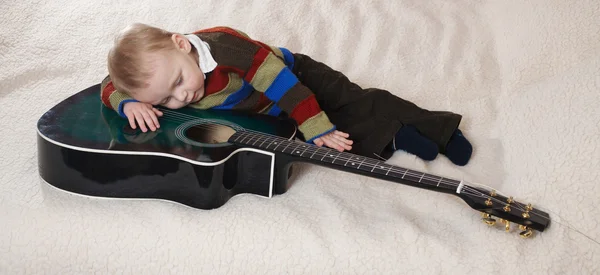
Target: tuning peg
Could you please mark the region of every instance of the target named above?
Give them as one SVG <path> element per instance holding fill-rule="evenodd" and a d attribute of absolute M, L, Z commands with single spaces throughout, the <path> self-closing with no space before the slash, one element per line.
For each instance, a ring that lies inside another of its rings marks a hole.
<path fill-rule="evenodd" d="M 492 199 L 492 197 L 497 196 L 496 195 L 496 191 L 494 190 L 493 189 L 490 193 L 490 195 L 491 197 L 487 197 L 489 198 L 485 201 L 485 205 L 487 206 L 491 206 L 493 204 Z"/>
<path fill-rule="evenodd" d="M 531 217 L 530 216 L 529 212 L 533 209 L 531 204 L 530 203 L 526 206 L 525 210 L 526 211 L 522 213 L 522 217 L 527 219 L 527 218 Z"/>
<path fill-rule="evenodd" d="M 527 226 L 521 225 L 518 227 L 520 228 L 518 229 L 523 230 L 519 233 L 520 237 L 525 238 L 523 239 L 529 238 L 533 235 L 533 231 L 529 228 Z"/>
<path fill-rule="evenodd" d="M 496 221 L 495 219 L 491 218 L 490 214 L 484 213 L 482 213 L 482 221 L 488 225 L 491 226 L 495 225 Z"/>
<path fill-rule="evenodd" d="M 532 203 L 528 203 L 528 205 L 526 207 L 526 211 L 529 212 L 533 210 L 533 208 L 531 204 Z"/>
<path fill-rule="evenodd" d="M 510 206 L 511 203 L 514 202 L 513 198 L 512 196 L 507 199 L 507 205 L 502 209 L 506 212 L 510 212 L 511 211 Z"/>
<path fill-rule="evenodd" d="M 501 219 L 500 222 L 505 224 L 505 231 L 508 232 L 510 231 L 510 222 L 507 220 Z"/>

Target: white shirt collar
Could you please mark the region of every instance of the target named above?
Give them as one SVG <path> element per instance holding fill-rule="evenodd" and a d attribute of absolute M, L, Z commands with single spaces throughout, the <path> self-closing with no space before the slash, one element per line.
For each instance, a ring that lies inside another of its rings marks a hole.
<path fill-rule="evenodd" d="M 203 41 L 197 36 L 192 34 L 184 35 L 196 49 L 198 53 L 199 57 L 199 66 L 204 74 L 204 78 L 206 79 L 206 73 L 210 72 L 216 68 L 217 64 L 213 58 L 210 52 L 210 47 L 207 43 Z"/>

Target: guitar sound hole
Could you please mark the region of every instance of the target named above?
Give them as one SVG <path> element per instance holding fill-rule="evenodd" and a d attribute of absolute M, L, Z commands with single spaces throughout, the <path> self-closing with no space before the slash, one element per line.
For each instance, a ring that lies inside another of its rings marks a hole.
<path fill-rule="evenodd" d="M 190 139 L 197 142 L 207 144 L 212 144 L 227 143 L 228 139 L 235 133 L 235 130 L 228 126 L 223 125 L 219 124 L 197 124 L 185 130 L 185 135 Z"/>

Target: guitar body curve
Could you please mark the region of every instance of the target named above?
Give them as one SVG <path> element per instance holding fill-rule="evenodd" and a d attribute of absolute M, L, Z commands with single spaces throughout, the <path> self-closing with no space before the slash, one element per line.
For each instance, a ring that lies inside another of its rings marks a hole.
<path fill-rule="evenodd" d="M 226 129 L 240 129 L 256 131 L 289 139 L 295 138 L 297 127 L 291 120 L 264 115 L 227 111 L 203 110 L 185 108 L 175 111 L 163 110 L 164 115 L 159 120 L 161 127 L 156 131 L 143 132 L 129 127 L 127 119 L 119 117 L 117 113 L 101 104 L 98 85 L 94 85 L 64 100 L 46 112 L 38 121 L 38 163 L 40 176 L 48 183 L 62 190 L 84 195 L 115 198 L 160 199 L 172 201 L 200 209 L 211 209 L 220 207 L 235 195 L 246 193 L 267 197 L 285 192 L 291 163 L 274 153 L 250 148 L 245 148 L 225 142 L 219 142 L 219 137 Z"/>

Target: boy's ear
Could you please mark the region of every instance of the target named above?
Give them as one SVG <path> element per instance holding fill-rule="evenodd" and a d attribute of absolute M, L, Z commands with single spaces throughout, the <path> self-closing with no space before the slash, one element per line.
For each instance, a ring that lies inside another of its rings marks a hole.
<path fill-rule="evenodd" d="M 188 39 L 184 36 L 180 34 L 176 33 L 171 36 L 171 40 L 175 43 L 177 49 L 184 51 L 185 53 L 189 53 L 191 50 L 191 45 Z"/>

